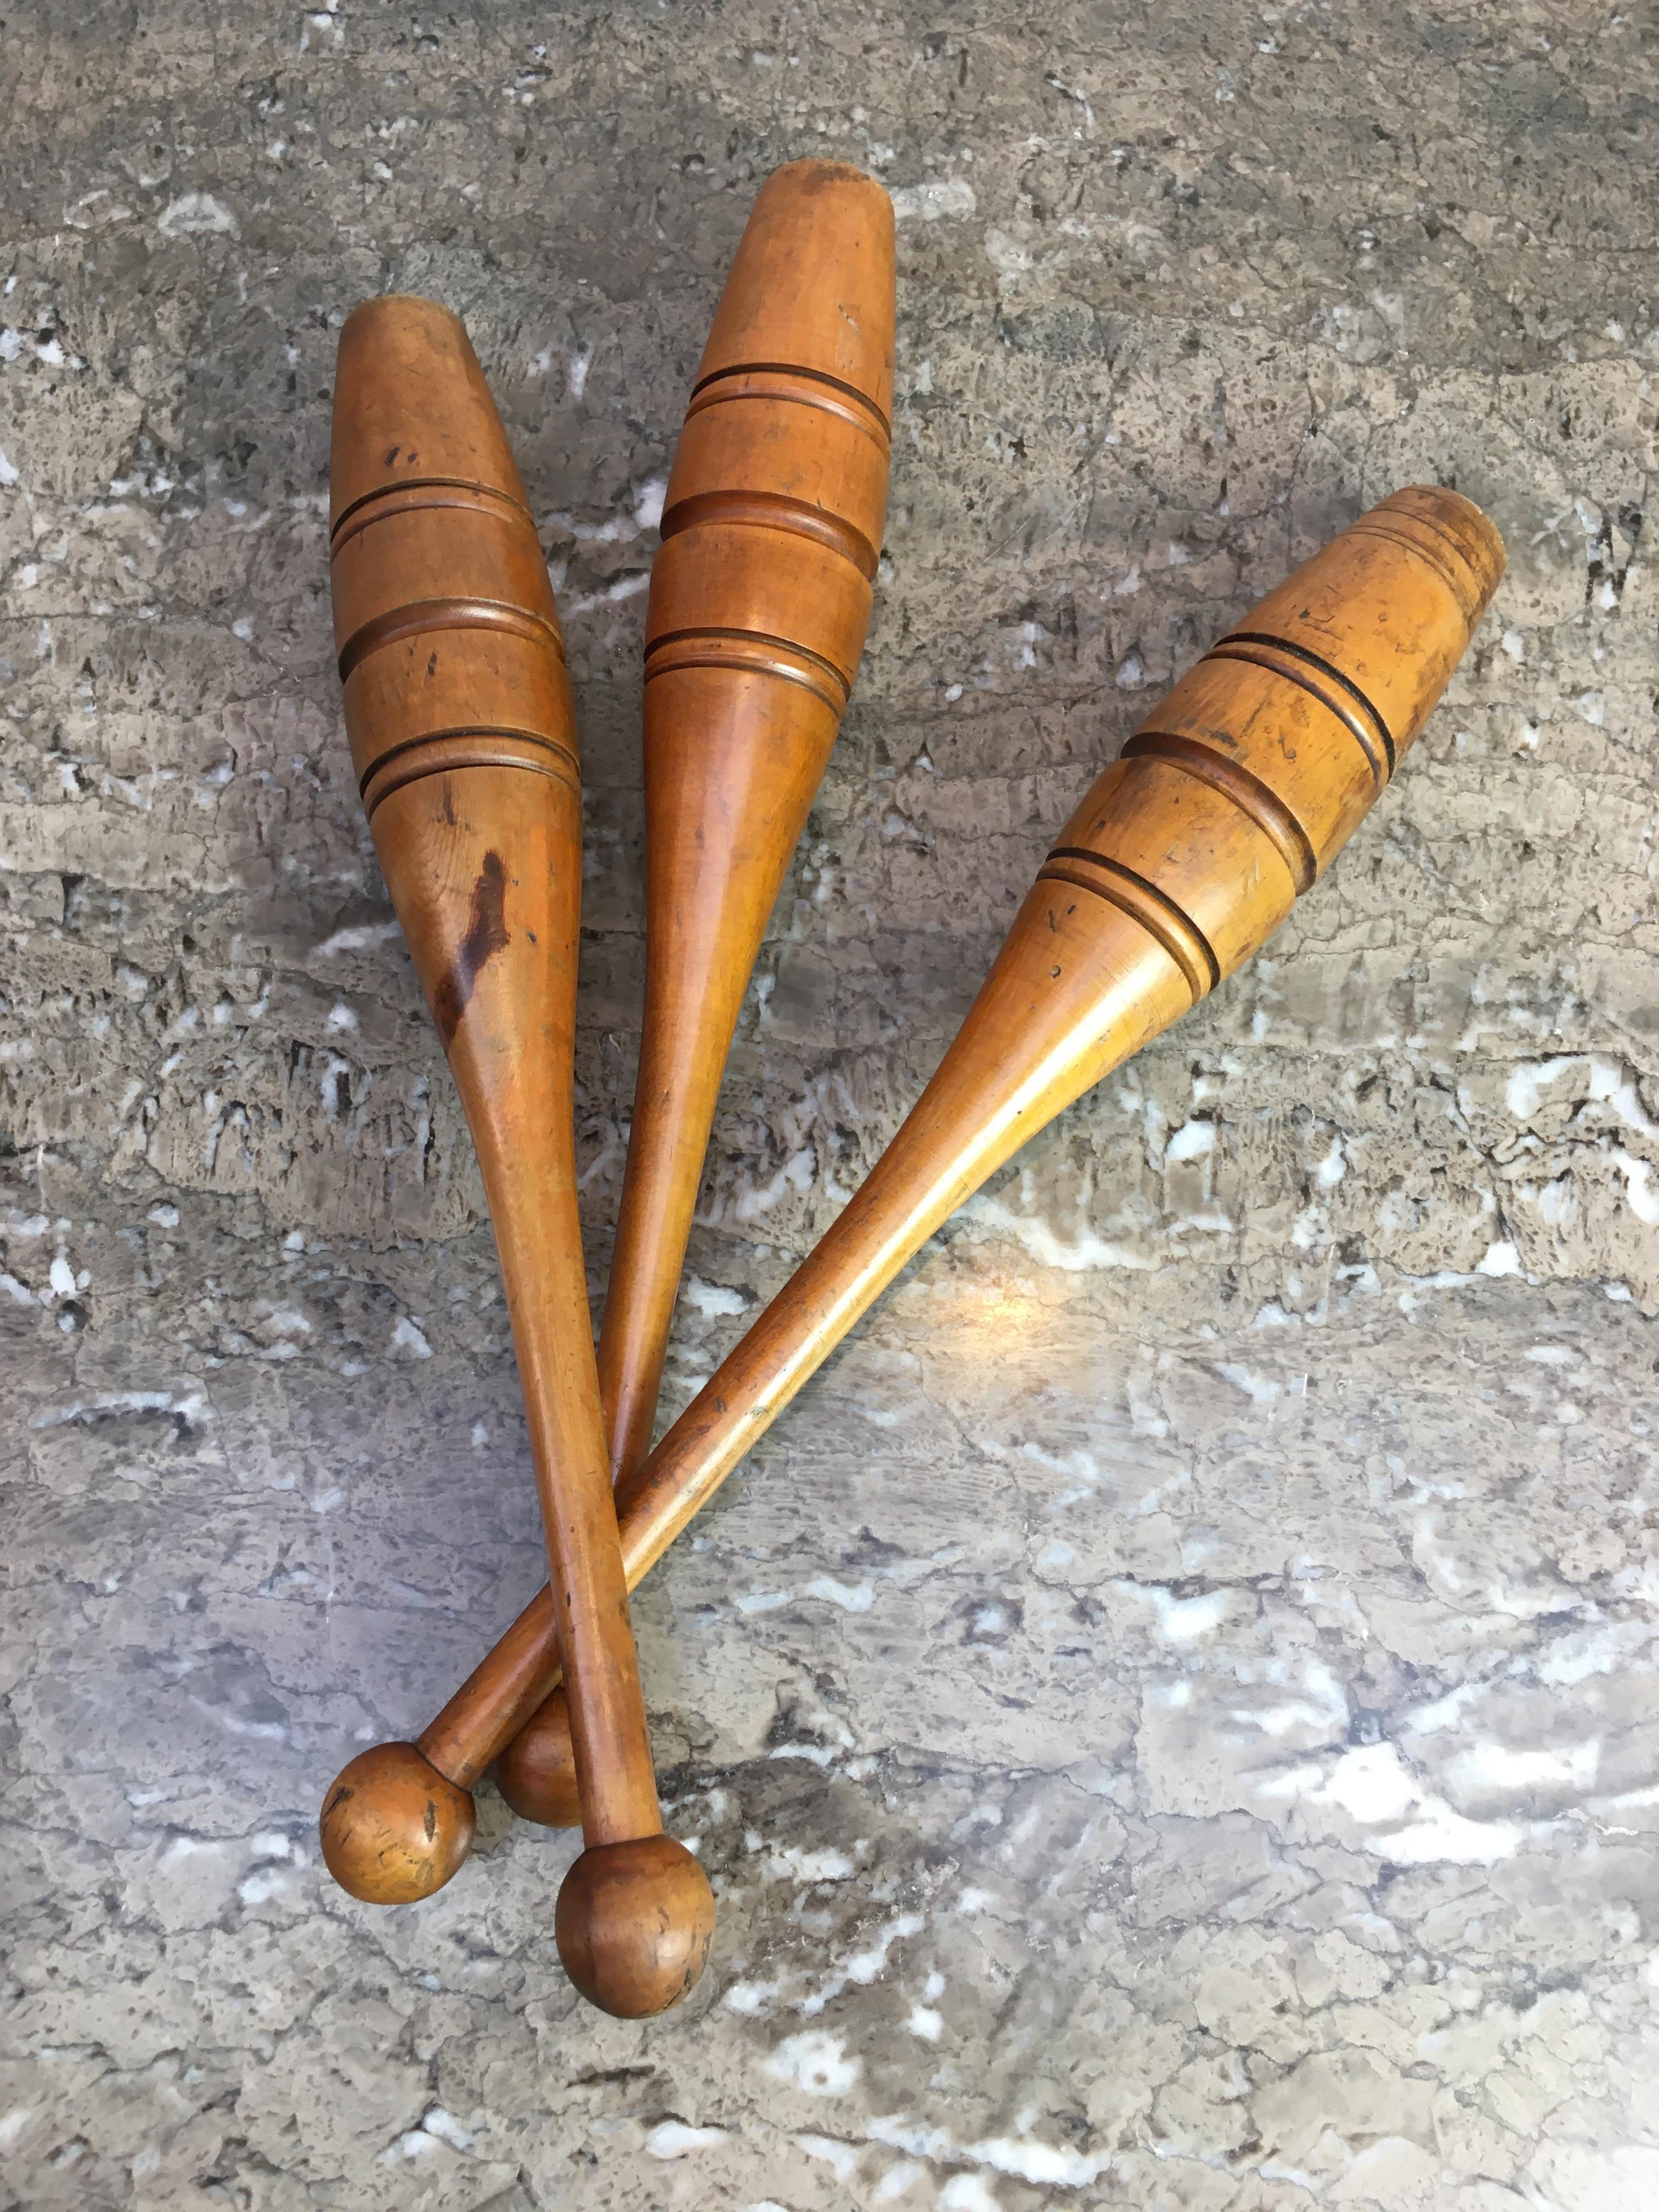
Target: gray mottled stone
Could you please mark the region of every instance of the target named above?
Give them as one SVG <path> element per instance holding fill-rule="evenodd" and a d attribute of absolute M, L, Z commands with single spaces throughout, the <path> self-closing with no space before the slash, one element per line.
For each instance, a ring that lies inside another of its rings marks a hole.
<path fill-rule="evenodd" d="M 25 0 L 6 15 L 0 87 L 0 1173 L 5 1820 L 0 2203 L 38 2212 L 840 2205 L 1153 2212 L 1648 2212 L 1659 2200 L 1659 912 L 1655 876 L 1656 66 L 1652 18 L 1597 5 L 794 5 L 250 9 Z M 586 755 L 589 855 L 578 1117 L 596 1298 L 619 1183 L 641 975 L 637 656 L 659 491 L 711 305 L 759 176 L 812 151 L 877 169 L 902 218 L 897 438 L 889 542 L 860 687 L 757 971 L 726 1086 L 669 1376 L 681 1404 L 878 1155 L 963 1011 L 1049 830 L 1176 671 L 1295 560 L 1399 482 L 1455 480 L 1498 518 L 1513 562 L 1492 616 L 1396 788 L 1255 967 L 1044 1134 L 927 1249 L 641 1592 L 636 1609 L 665 1793 L 721 1891 L 714 1965 L 686 2011 L 645 2029 L 584 2013 L 557 1971 L 550 1912 L 570 1841 L 516 1826 L 487 1789 L 474 1861 L 425 1907 L 375 1914 L 331 1887 L 313 1842 L 320 1791 L 358 1745 L 417 1729 L 538 1580 L 538 1538 L 507 1332 L 470 1145 L 374 866 L 342 743 L 326 615 L 325 459 L 336 331 L 368 291 L 423 289 L 465 313 L 519 450 L 566 617 Z"/>

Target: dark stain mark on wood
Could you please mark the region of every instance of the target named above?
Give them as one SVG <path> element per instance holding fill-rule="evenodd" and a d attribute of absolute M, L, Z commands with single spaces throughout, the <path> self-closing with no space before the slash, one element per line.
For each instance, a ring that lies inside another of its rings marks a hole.
<path fill-rule="evenodd" d="M 434 995 L 433 1013 L 447 1049 L 480 975 L 490 958 L 511 942 L 503 916 L 507 873 L 498 854 L 487 852 L 473 889 L 467 929 Z"/>

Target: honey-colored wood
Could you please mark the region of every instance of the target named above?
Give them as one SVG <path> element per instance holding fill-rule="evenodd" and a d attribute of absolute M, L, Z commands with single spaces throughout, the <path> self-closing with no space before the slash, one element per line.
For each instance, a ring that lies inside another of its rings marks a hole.
<path fill-rule="evenodd" d="M 775 172 L 758 193 L 720 302 L 670 477 L 647 617 L 643 746 L 647 857 L 646 996 L 631 1134 L 598 1358 L 614 1480 L 624 1479 L 648 1449 L 676 1295 L 725 1062 L 761 939 L 827 762 L 854 678 L 869 617 L 887 494 L 894 313 L 893 214 L 888 195 L 872 177 L 836 163 L 804 160 Z"/>
<path fill-rule="evenodd" d="M 625 1571 L 635 1585 L 929 1234 L 1032 1133 L 1200 999 L 1255 951 L 1343 845 L 1425 722 L 1491 599 L 1504 564 L 1501 539 L 1480 511 L 1453 492 L 1430 487 L 1392 495 L 1265 599 L 1180 682 L 1092 787 L 1052 848 L 964 1024 L 894 1142 L 830 1231 L 617 1496 Z M 567 1795 L 554 1784 L 570 1762 L 558 1698 L 530 1712 L 530 1694 L 556 1680 L 551 1639 L 538 1629 L 533 1605 L 472 1677 L 469 1711 L 452 1700 L 447 1726 L 483 1753 L 519 1702 L 527 1723 L 499 1762 L 516 1808 L 531 1818 L 568 1818 Z"/>
<path fill-rule="evenodd" d="M 414 1744 L 392 1742 L 375 1746 L 347 1764 L 329 1790 L 319 1826 L 325 1861 L 337 1881 L 352 1895 L 372 1903 L 411 1902 L 445 1885 L 469 1855 L 476 1828 L 475 1806 L 470 1792 L 438 1771 Z M 567 1705 L 562 1707 L 556 1729 L 543 1728 L 550 1752 L 565 1760 L 572 1758 Z M 580 1814 L 544 1784 L 536 1802 L 561 1817 L 544 1825 L 573 1826 Z"/>
<path fill-rule="evenodd" d="M 574 1770 L 567 1702 L 562 1686 L 558 1684 L 525 1716 L 533 1711 L 533 1725 L 520 1725 L 495 1761 L 496 1783 L 504 1799 L 520 1817 L 553 1828 L 578 1826 L 580 1817 L 580 1790 Z"/>
<path fill-rule="evenodd" d="M 700 1967 L 712 1928 L 712 1896 L 695 1859 L 662 1836 L 606 1456 L 577 1214 L 573 1129 L 573 1048 L 580 873 L 580 795 L 573 718 L 553 597 L 521 486 L 476 359 L 458 319 L 427 301 L 384 297 L 357 309 L 342 332 L 334 424 L 334 605 L 349 734 L 380 862 L 469 1118 L 489 1204 L 517 1352 L 551 1570 L 553 1639 L 561 1655 L 588 1850 L 572 1870 L 573 1978 L 596 2004 L 636 2017 L 676 2001 Z M 329 1795 L 322 1836 L 331 1869 L 358 1895 L 395 1902 L 408 1882 L 457 1862 L 465 1793 L 417 1747 L 398 1747 L 395 1761 L 356 1760 Z M 586 1859 L 632 1849 L 638 1871 L 625 1899 Z M 621 1917 L 614 1928 L 587 1925 L 613 1896 Z M 387 1818 L 376 1781 L 404 1808 Z M 657 1920 L 640 1907 L 655 1882 Z"/>

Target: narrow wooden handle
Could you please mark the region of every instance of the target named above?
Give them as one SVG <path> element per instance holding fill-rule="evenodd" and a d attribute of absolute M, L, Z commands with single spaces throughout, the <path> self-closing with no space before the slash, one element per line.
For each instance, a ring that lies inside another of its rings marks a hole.
<path fill-rule="evenodd" d="M 894 316 L 894 223 L 887 192 L 860 170 L 807 160 L 775 172 L 759 192 L 730 271 L 696 378 L 670 478 L 647 612 L 645 661 L 644 769 L 647 851 L 646 988 L 638 1079 L 599 1357 L 614 1480 L 624 1479 L 648 1449 L 677 1291 L 723 1070 L 754 959 L 848 704 L 869 618 L 887 496 Z"/>
<path fill-rule="evenodd" d="M 585 1995 L 614 2012 L 656 2012 L 689 1988 L 706 1956 L 713 1907 L 701 1869 L 661 1832 L 600 1413 L 576 1202 L 571 1092 L 580 872 L 580 800 L 573 718 L 552 593 L 532 519 L 483 376 L 458 319 L 425 301 L 387 297 L 359 307 L 343 330 L 336 390 L 332 554 L 337 637 L 352 750 L 380 864 L 469 1118 L 490 1208 L 514 1332 L 551 1571 L 551 1626 L 562 1661 L 587 1850 L 566 1877 L 556 1922 L 562 1956 Z M 347 1770 L 325 1811 L 324 1844 L 331 1869 L 356 1894 L 383 1898 L 404 1870 Z M 426 1798 L 422 1820 L 454 1808 L 405 1758 L 400 1786 Z"/>
<path fill-rule="evenodd" d="M 625 1572 L 635 1585 L 896 1273 L 963 1200 L 1049 1119 L 1203 996 L 1261 944 L 1346 841 L 1426 720 L 1496 589 L 1504 563 L 1501 540 L 1480 511 L 1453 492 L 1431 487 L 1398 493 L 1372 510 L 1262 603 L 1180 683 L 1097 782 L 1052 849 L 966 1022 L 908 1118 L 860 1190 L 617 1497 Z M 422 1740 L 477 1774 L 516 1714 L 527 1723 L 512 1752 L 526 1777 L 558 1773 L 564 1763 L 556 1656 L 534 1601 Z M 528 1789 L 519 1808 L 538 1812 Z"/>

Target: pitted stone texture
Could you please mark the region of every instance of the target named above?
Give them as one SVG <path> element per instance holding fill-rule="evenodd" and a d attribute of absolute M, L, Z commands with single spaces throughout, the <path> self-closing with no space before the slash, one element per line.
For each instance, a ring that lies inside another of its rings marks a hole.
<path fill-rule="evenodd" d="M 903 9 L 210 9 L 9 14 L 0 320 L 0 1325 L 4 1330 L 6 1931 L 0 2205 L 62 2208 L 879 2207 L 1634 2212 L 1659 2200 L 1659 1572 L 1654 1559 L 1659 1226 L 1655 581 L 1644 508 L 1656 459 L 1652 38 L 1640 15 L 1565 7 Z M 350 775 L 329 646 L 324 466 L 337 327 L 368 292 L 423 289 L 462 312 L 507 421 L 561 597 L 585 746 L 588 854 L 578 1118 L 596 1299 L 619 1186 L 641 982 L 638 657 L 661 489 L 714 300 L 759 177 L 808 152 L 861 161 L 895 191 L 901 258 L 893 499 L 874 624 L 852 709 L 756 975 L 721 1104 L 664 1409 L 681 1405 L 876 1158 L 955 1028 L 1054 828 L 1172 678 L 1293 562 L 1401 482 L 1455 480 L 1505 530 L 1512 568 L 1449 697 L 1355 844 L 1254 967 L 1044 1134 L 920 1258 L 635 1600 L 665 1791 L 720 1893 L 714 1960 L 684 2013 L 634 2028 L 583 2010 L 556 1968 L 550 1911 L 574 1842 L 516 1826 L 486 1788 L 473 1861 L 428 1905 L 380 1914 L 326 1882 L 313 1826 L 327 1780 L 365 1742 L 415 1734 L 536 1584 L 540 1547 L 507 1325 L 468 1137 L 378 878 Z"/>

